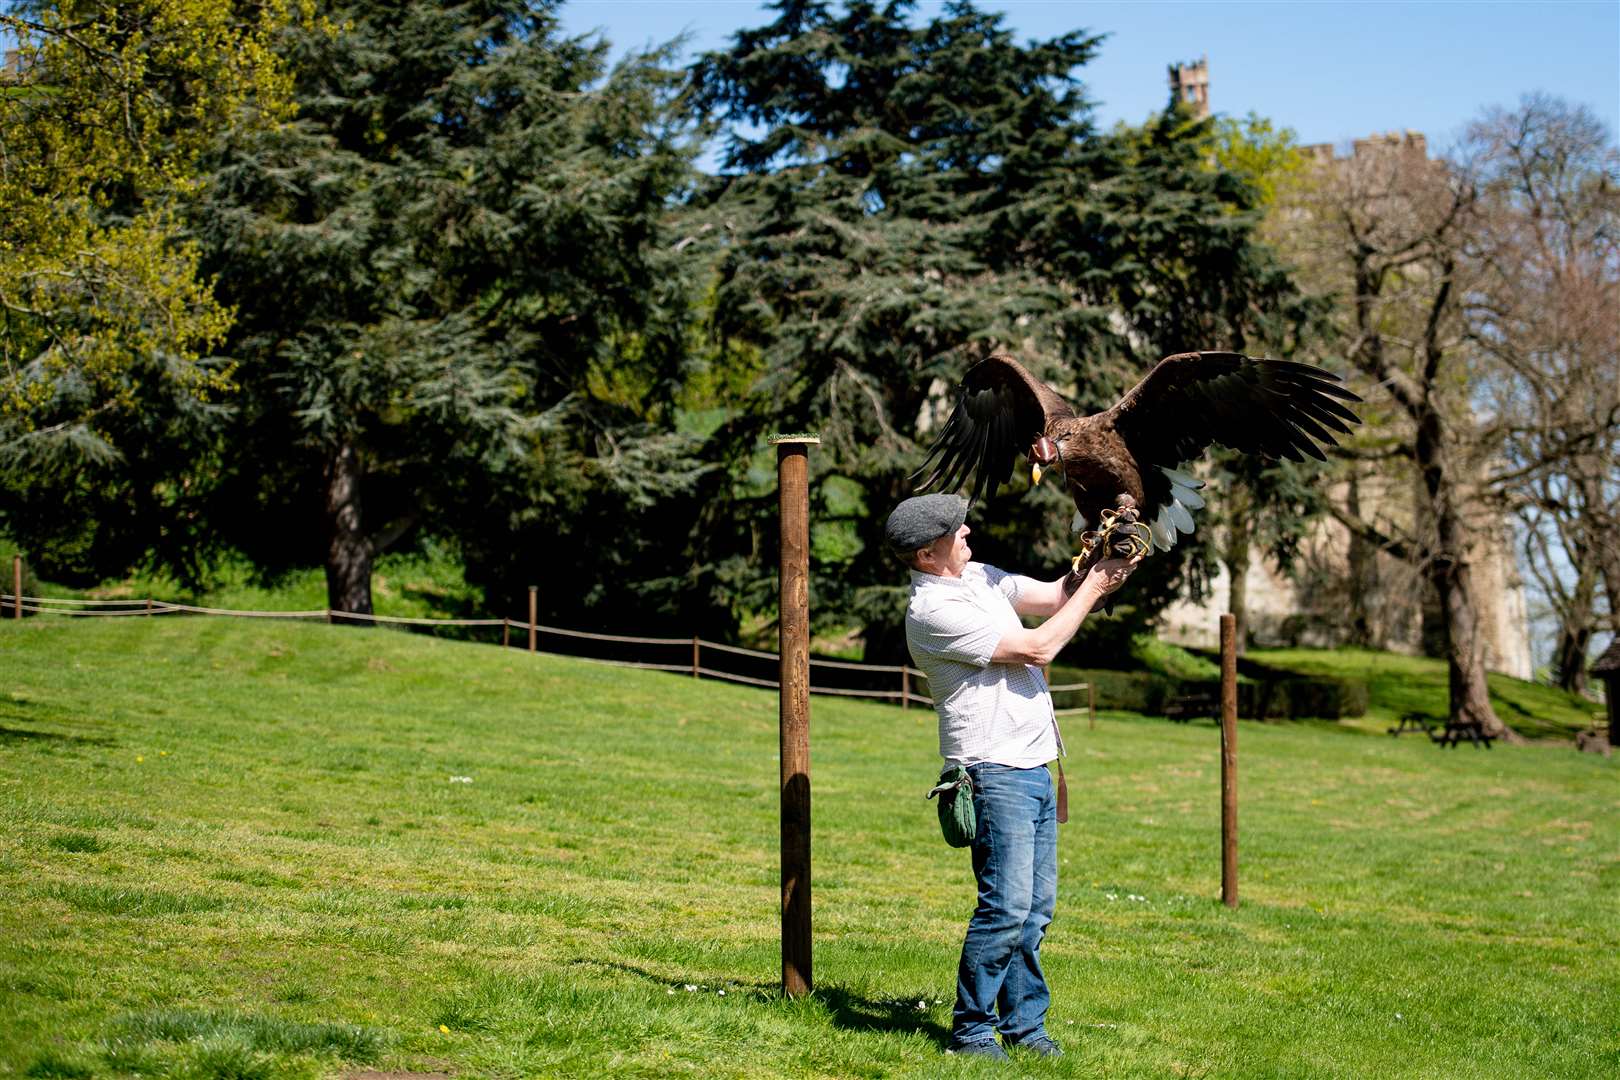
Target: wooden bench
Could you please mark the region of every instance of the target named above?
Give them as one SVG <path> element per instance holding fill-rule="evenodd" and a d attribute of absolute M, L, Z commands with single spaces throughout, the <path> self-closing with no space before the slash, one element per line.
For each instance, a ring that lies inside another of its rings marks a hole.
<path fill-rule="evenodd" d="M 1406 712 L 1400 718 L 1398 724 L 1394 727 L 1387 729 L 1387 733 L 1392 736 L 1421 731 L 1429 735 L 1440 722 L 1427 714 L 1419 712 Z"/>
<path fill-rule="evenodd" d="M 1476 748 L 1482 743 L 1486 749 L 1490 749 L 1494 736 L 1486 734 L 1481 726 L 1475 722 L 1455 721 L 1447 719 L 1443 731 L 1438 734 L 1431 732 L 1430 738 L 1444 748 L 1453 748 L 1460 742 L 1466 739 L 1474 744 Z"/>
<path fill-rule="evenodd" d="M 1220 702 L 1218 694 L 1205 692 L 1180 695 L 1172 698 L 1163 706 L 1166 717 L 1176 722 L 1185 723 L 1198 718 L 1207 717 L 1218 720 L 1220 715 Z"/>

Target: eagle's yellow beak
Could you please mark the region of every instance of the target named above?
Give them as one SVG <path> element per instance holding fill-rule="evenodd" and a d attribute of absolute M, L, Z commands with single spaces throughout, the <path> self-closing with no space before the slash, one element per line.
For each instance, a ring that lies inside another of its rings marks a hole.
<path fill-rule="evenodd" d="M 1032 486 L 1039 484 L 1043 473 L 1042 465 L 1038 462 L 1032 463 L 1031 476 Z"/>

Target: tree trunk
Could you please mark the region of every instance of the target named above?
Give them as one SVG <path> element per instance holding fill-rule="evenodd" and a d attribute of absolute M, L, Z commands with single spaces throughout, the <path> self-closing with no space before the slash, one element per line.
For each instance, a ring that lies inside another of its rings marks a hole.
<path fill-rule="evenodd" d="M 1350 532 L 1348 555 L 1348 611 L 1345 644 L 1360 648 L 1375 648 L 1375 643 L 1369 611 L 1369 598 L 1376 585 L 1376 552 L 1372 544 L 1355 532 Z M 1362 511 L 1359 496 L 1359 470 L 1353 465 L 1349 468 L 1345 510 L 1352 516 L 1360 519 Z"/>
<path fill-rule="evenodd" d="M 358 450 L 346 439 L 335 448 L 326 467 L 326 520 L 328 539 L 326 570 L 329 609 L 367 615 L 373 612 L 370 581 L 374 551 L 363 530 L 360 495 L 362 468 Z"/>
<path fill-rule="evenodd" d="M 1449 714 L 1452 721 L 1477 723 L 1484 732 L 1510 743 L 1524 741 L 1500 720 L 1490 702 L 1477 609 L 1474 597 L 1471 566 L 1466 556 L 1468 533 L 1457 504 L 1462 494 L 1449 468 L 1442 435 L 1442 418 L 1431 407 L 1420 414 L 1415 442 L 1416 456 L 1423 478 L 1429 513 L 1433 514 L 1438 535 L 1438 549 L 1430 559 L 1430 576 L 1438 592 L 1443 619 L 1445 651 L 1449 678 Z"/>
<path fill-rule="evenodd" d="M 1560 612 L 1561 617 L 1557 642 L 1552 660 L 1553 673 L 1557 686 L 1579 695 L 1587 690 L 1587 654 L 1593 635 L 1598 571 L 1586 552 L 1578 546 L 1572 554 L 1578 562 L 1576 583 L 1566 604 Z"/>
<path fill-rule="evenodd" d="M 1573 627 L 1566 625 L 1560 629 L 1552 660 L 1553 675 L 1557 686 L 1572 693 L 1584 694 L 1588 688 L 1587 655 L 1592 636 L 1591 627 Z"/>

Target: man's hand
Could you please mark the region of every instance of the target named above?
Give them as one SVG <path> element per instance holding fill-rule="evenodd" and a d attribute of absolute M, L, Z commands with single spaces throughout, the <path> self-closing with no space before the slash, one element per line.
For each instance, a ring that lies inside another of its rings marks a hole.
<path fill-rule="evenodd" d="M 1113 592 L 1122 586 L 1142 560 L 1142 554 L 1128 559 L 1113 558 L 1101 560 L 1092 567 L 1083 584 L 1094 592 L 1095 596 L 1100 598 Z"/>
<path fill-rule="evenodd" d="M 1094 601 L 1115 591 L 1127 580 L 1130 574 L 1141 561 L 1143 556 L 1139 555 L 1129 559 L 1104 559 L 1095 564 L 1083 578 L 1071 571 L 1063 580 L 1064 596 L 1072 596 L 1083 584 L 1087 585 Z"/>

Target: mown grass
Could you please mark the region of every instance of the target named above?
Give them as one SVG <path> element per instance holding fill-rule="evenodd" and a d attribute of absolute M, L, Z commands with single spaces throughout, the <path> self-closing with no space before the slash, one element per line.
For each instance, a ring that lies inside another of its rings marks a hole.
<path fill-rule="evenodd" d="M 103 600 L 154 599 L 220 609 L 262 611 L 321 611 L 328 605 L 324 570 L 314 566 L 268 576 L 239 554 L 221 556 L 203 569 L 202 580 L 189 587 L 163 571 L 140 571 L 84 589 L 48 582 L 34 582 L 50 598 Z M 452 545 L 429 539 L 414 550 L 385 553 L 377 558 L 372 579 L 373 600 L 379 613 L 400 617 L 425 618 L 477 618 L 519 614 L 489 610 L 482 589 L 466 582 L 464 564 Z M 0 563 L 6 574 L 4 591 L 10 593 L 11 555 L 17 550 L 13 543 L 0 534 Z M 501 632 L 497 629 L 482 640 L 497 640 Z"/>
<path fill-rule="evenodd" d="M 1271 667 L 1311 675 L 1328 675 L 1362 680 L 1369 687 L 1368 713 L 1354 723 L 1368 730 L 1392 727 L 1405 712 L 1419 712 L 1442 718 L 1446 716 L 1449 691 L 1447 665 L 1443 660 L 1356 649 L 1326 650 L 1295 649 L 1287 650 L 1250 650 L 1248 658 Z M 1526 737 L 1572 739 L 1575 732 L 1589 728 L 1593 715 L 1602 712 L 1604 706 L 1557 689 L 1494 672 L 1487 676 L 1492 704 L 1501 720 Z"/>
<path fill-rule="evenodd" d="M 376 630 L 175 618 L 0 624 L 0 1008 L 0 1073 L 31 1076 L 318 1077 L 364 1068 L 440 1071 L 458 1076 L 952 1076 L 1007 1072 L 942 1056 L 961 929 L 974 899 L 965 853 L 944 847 L 923 794 L 936 762 L 932 713 L 818 697 L 813 706 L 816 993 L 803 1001 L 779 997 L 776 698 L 768 692 Z M 1059 1076 L 1600 1077 L 1620 1070 L 1612 1007 L 1620 994 L 1618 763 L 1552 746 L 1453 751 L 1318 725 L 1242 725 L 1240 739 L 1243 906 L 1231 912 L 1218 904 L 1218 760 L 1215 730 L 1105 713 L 1094 732 L 1070 722 L 1072 822 L 1061 831 L 1061 906 L 1043 953 L 1054 990 L 1051 1024 L 1068 1057 L 1016 1063 L 1014 1073 Z"/>

